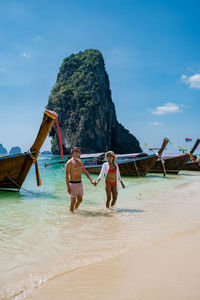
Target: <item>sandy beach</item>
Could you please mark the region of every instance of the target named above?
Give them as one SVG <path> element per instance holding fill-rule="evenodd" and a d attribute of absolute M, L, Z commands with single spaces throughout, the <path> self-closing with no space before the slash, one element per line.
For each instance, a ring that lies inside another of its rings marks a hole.
<path fill-rule="evenodd" d="M 0 263 L 1 267 L 0 278 L 0 300 L 11 299 L 17 300 L 26 299 L 34 300 L 53 299 L 87 300 L 94 299 L 144 299 L 155 300 L 159 299 L 192 300 L 200 299 L 200 263 L 199 259 L 200 245 L 200 228 L 199 213 L 200 209 L 199 192 L 200 173 L 183 172 L 179 176 L 171 175 L 166 177 L 151 175 L 144 178 L 125 178 L 126 189 L 120 191 L 119 198 L 115 208 L 111 211 L 105 207 L 104 185 L 99 185 L 95 190 L 87 179 L 83 177 L 85 192 L 85 198 L 79 210 L 72 215 L 69 211 L 69 198 L 65 199 L 66 191 L 63 182 L 63 169 L 58 169 L 56 179 L 53 172 L 40 169 L 47 174 L 52 191 L 46 185 L 40 193 L 32 195 L 24 192 L 17 196 L 13 194 L 5 194 L 0 203 L 1 214 L 0 225 L 2 229 L 0 244 L 1 254 Z M 34 176 L 31 172 L 27 182 L 27 187 L 33 184 Z"/>
<path fill-rule="evenodd" d="M 200 281 L 200 262 L 199 258 L 200 246 L 200 228 L 193 231 L 189 231 L 179 236 L 173 236 L 167 240 L 161 241 L 143 248 L 138 249 L 101 262 L 78 269 L 70 273 L 55 278 L 44 284 L 33 293 L 32 296 L 27 298 L 32 300 L 37 299 L 106 299 L 144 299 L 151 300 L 160 299 L 189 300 L 200 299 L 200 291 L 199 287 Z"/>

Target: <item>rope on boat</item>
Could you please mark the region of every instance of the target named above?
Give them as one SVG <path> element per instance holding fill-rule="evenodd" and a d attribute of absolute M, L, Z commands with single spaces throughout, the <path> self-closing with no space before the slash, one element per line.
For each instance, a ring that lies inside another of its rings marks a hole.
<path fill-rule="evenodd" d="M 138 176 L 140 176 L 137 166 L 136 161 L 134 159 L 134 163 L 136 171 Z"/>
<path fill-rule="evenodd" d="M 57 116 L 56 116 L 52 114 L 48 111 L 45 111 L 45 114 L 50 117 L 56 120 L 56 124 L 58 137 L 60 149 L 60 155 L 62 160 L 64 160 L 63 156 L 63 152 L 62 141 L 60 130 L 58 122 L 58 120 Z"/>
<path fill-rule="evenodd" d="M 32 154 L 29 148 L 28 153 L 28 154 L 33 160 L 34 165 L 35 163 L 35 170 L 36 178 L 37 186 L 41 186 L 42 182 L 41 184 L 41 179 L 40 175 L 39 168 L 37 160 L 37 158 L 33 155 Z"/>
<path fill-rule="evenodd" d="M 194 158 L 190 152 L 187 154 L 189 154 L 192 161 L 193 163 L 194 161 L 198 163 L 199 167 L 200 166 L 200 162 Z"/>
<path fill-rule="evenodd" d="M 21 187 L 17 184 L 15 180 L 10 177 L 7 176 L 7 178 L 17 186 L 17 188 L 18 188 L 30 193 L 35 194 L 34 192 L 27 190 Z"/>

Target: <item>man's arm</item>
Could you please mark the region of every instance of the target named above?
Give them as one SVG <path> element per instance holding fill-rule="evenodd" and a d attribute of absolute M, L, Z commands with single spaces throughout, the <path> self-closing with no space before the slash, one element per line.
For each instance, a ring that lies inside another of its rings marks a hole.
<path fill-rule="evenodd" d="M 65 177 L 67 188 L 69 194 L 71 194 L 71 188 L 69 182 L 69 178 L 71 167 L 71 162 L 68 161 L 66 165 Z"/>
<path fill-rule="evenodd" d="M 82 170 L 86 176 L 90 181 L 94 186 L 95 184 L 95 183 L 92 179 L 90 175 L 86 169 L 85 168 L 82 162 L 81 161 L 82 166 Z"/>

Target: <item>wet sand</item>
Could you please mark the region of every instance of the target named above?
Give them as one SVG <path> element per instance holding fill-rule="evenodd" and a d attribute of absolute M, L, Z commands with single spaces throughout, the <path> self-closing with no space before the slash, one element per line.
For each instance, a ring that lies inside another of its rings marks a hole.
<path fill-rule="evenodd" d="M 35 291 L 32 295 L 27 298 L 32 300 L 39 299 L 71 299 L 76 300 L 80 299 L 84 300 L 97 299 L 128 299 L 153 300 L 157 299 L 168 300 L 195 300 L 200 299 L 200 262 L 199 258 L 200 248 L 200 227 L 195 229 L 187 231 L 139 248 L 117 256 L 113 258 L 104 260 L 104 261 L 80 268 L 70 273 L 64 274 L 45 283 Z"/>

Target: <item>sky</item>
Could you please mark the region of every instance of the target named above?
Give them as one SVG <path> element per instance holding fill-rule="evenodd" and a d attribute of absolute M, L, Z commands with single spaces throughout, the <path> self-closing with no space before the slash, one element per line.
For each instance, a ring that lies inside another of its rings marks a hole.
<path fill-rule="evenodd" d="M 199 123 L 200 119 L 200 1 L 188 0 L 159 1 L 151 0 L 136 1 L 132 0 L 36 0 L 0 0 L 0 143 L 9 150 L 14 146 L 20 146 L 23 151 L 27 151 L 36 137 L 51 90 L 55 83 L 60 66 L 65 57 L 89 49 L 99 49 L 104 57 L 106 70 L 109 76 L 112 99 L 115 105 L 118 120 L 138 139 L 143 150 L 147 152 L 147 147 L 160 147 L 163 137 L 168 137 L 174 145 L 167 148 L 168 153 L 178 153 L 177 145 L 191 149 L 196 139 L 200 137 Z M 41 150 L 50 150 L 50 139 L 48 137 Z M 193 143 L 185 143 L 185 137 L 191 138 Z"/>

